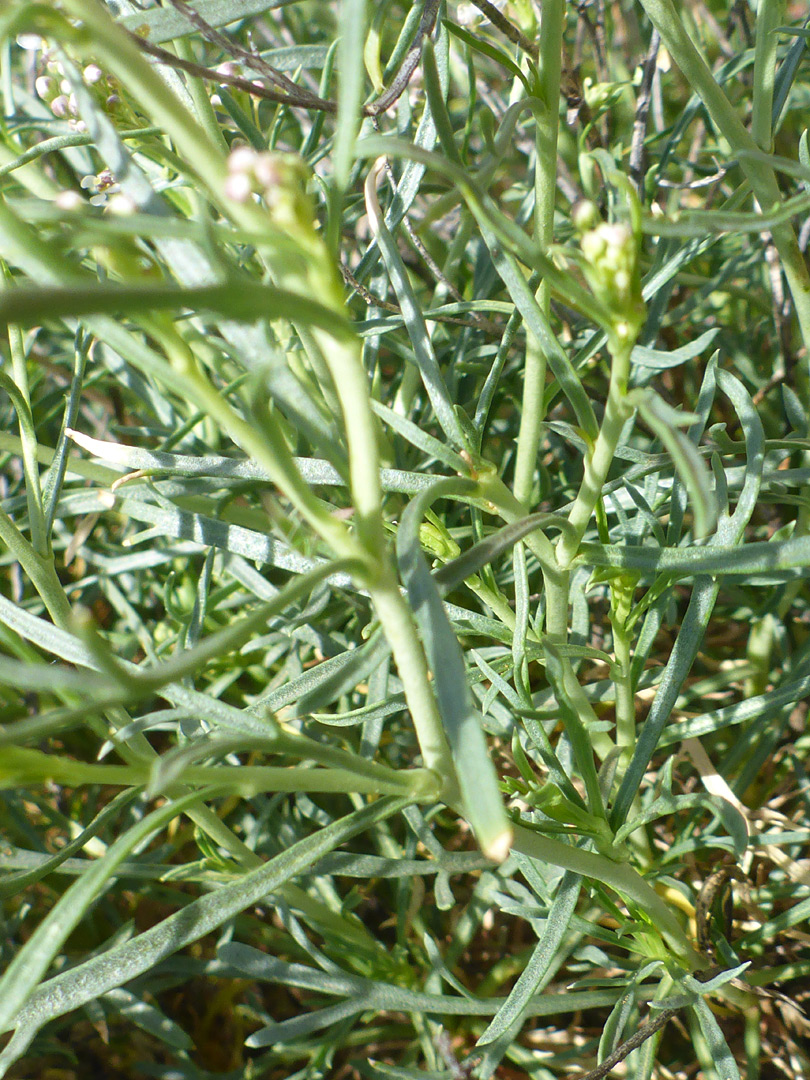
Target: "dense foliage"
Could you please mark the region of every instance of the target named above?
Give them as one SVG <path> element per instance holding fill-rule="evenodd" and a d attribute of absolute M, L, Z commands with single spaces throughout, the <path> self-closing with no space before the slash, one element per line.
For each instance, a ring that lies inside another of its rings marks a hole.
<path fill-rule="evenodd" d="M 4 901 L 0 1074 L 7 1077 L 317 1078 L 603 1077 L 726 1080 L 807 1076 L 810 879 L 806 716 L 810 679 L 810 281 L 804 252 L 810 233 L 809 79 L 802 5 L 644 0 L 453 2 L 442 0 L 7 0 L 0 12 L 0 256 L 3 272 L 0 384 L 0 889 Z"/>

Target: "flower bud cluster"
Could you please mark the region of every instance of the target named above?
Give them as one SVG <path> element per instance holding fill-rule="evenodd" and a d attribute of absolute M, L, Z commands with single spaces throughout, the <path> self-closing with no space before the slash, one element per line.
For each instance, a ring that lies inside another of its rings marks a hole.
<path fill-rule="evenodd" d="M 233 149 L 228 158 L 228 175 L 225 181 L 224 189 L 226 196 L 237 202 L 246 202 L 255 195 L 259 195 L 277 224 L 291 227 L 312 229 L 314 220 L 314 209 L 306 188 L 308 173 L 306 165 L 298 155 L 273 151 L 259 151 L 244 145 Z"/>
<path fill-rule="evenodd" d="M 638 242 L 630 226 L 624 223 L 608 223 L 599 221 L 594 205 L 588 203 L 579 205 L 574 214 L 574 223 L 582 232 L 580 243 L 583 258 L 583 271 L 594 295 L 612 315 L 616 330 L 622 337 L 641 325 L 644 315 L 640 276 Z"/>
<path fill-rule="evenodd" d="M 67 120 L 71 130 L 80 131 L 86 130 L 86 123 L 79 118 L 77 100 L 70 81 L 65 77 L 62 64 L 57 60 L 48 57 L 46 52 L 45 72 L 35 79 L 35 89 L 39 98 L 46 103 L 57 118 Z M 114 77 L 105 74 L 98 65 L 90 63 L 83 70 L 83 79 L 86 85 L 94 88 L 94 92 L 107 112 L 115 111 L 120 105 L 121 100 L 117 92 L 118 84 Z"/>

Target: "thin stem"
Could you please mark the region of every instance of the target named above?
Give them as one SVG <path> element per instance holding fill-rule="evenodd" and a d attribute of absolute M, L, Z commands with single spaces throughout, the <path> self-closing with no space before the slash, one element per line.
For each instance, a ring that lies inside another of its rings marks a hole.
<path fill-rule="evenodd" d="M 239 766 L 193 767 L 184 771 L 182 780 L 191 785 L 220 786 L 228 792 L 237 792 L 246 798 L 268 792 L 358 793 L 403 795 L 416 800 L 435 799 L 439 785 L 435 773 L 422 769 L 391 771 L 390 779 L 364 775 L 354 769 L 257 766 L 237 765 Z M 358 758 L 358 770 L 362 767 L 363 759 Z"/>
<path fill-rule="evenodd" d="M 766 152 L 772 151 L 773 137 L 773 99 L 776 64 L 777 42 L 776 30 L 784 23 L 785 0 L 759 0 L 757 14 L 753 85 L 751 133 L 758 145 Z"/>
<path fill-rule="evenodd" d="M 618 619 L 613 622 L 614 653 L 616 661 L 616 668 L 613 677 L 616 692 L 615 711 L 616 733 L 616 743 L 623 751 L 621 767 L 624 768 L 629 762 L 631 750 L 635 743 L 636 733 L 635 708 L 635 697 L 631 666 L 631 639 Z"/>
<path fill-rule="evenodd" d="M 430 677 L 424 650 L 418 637 L 412 613 L 401 593 L 393 572 L 386 567 L 386 573 L 371 591 L 374 606 L 392 650 L 415 729 L 425 767 L 437 773 L 444 785 L 443 797 L 446 801 L 456 792 L 455 770 L 434 695 L 430 685 Z"/>
<path fill-rule="evenodd" d="M 216 117 L 210 98 L 208 90 L 201 78 L 190 74 L 186 81 L 189 93 L 196 109 L 198 119 L 213 143 L 219 146 L 220 150 L 224 153 L 228 153 L 228 146 Z M 188 39 L 179 39 L 175 45 L 178 56 L 185 60 L 193 61 L 193 53 Z"/>
<path fill-rule="evenodd" d="M 27 370 L 22 333 L 19 327 L 13 324 L 8 326 L 8 334 L 12 362 L 13 380 L 0 370 L 0 385 L 10 396 L 16 412 L 19 426 L 25 483 L 26 498 L 32 545 L 36 553 L 44 558 L 50 557 L 50 548 L 44 511 L 37 458 L 37 438 L 31 409 Z"/>
<path fill-rule="evenodd" d="M 324 793 L 349 792 L 404 795 L 416 799 L 437 797 L 436 775 L 423 769 L 395 771 L 357 757 L 357 768 L 322 768 L 236 765 L 192 766 L 184 769 L 180 778 L 184 786 L 201 786 L 212 792 L 216 789 L 250 795 L 271 791 L 307 791 Z M 2 765 L 21 777 L 23 783 L 36 784 L 51 780 L 73 787 L 94 784 L 139 788 L 150 783 L 150 765 L 113 765 L 81 762 L 21 747 L 7 747 Z M 174 783 L 167 790 L 174 795 L 181 789 Z"/>
<path fill-rule="evenodd" d="M 200 371 L 188 363 L 184 375 L 193 390 L 194 398 L 236 443 L 274 478 L 296 509 L 340 557 L 364 559 L 364 554 L 357 543 L 342 523 L 326 511 L 294 468 L 284 468 L 285 459 L 291 458 L 282 434 L 267 424 L 261 430 L 240 416 Z"/>
<path fill-rule="evenodd" d="M 543 0 L 540 43 L 540 75 L 539 94 L 541 105 L 534 109 L 536 162 L 535 169 L 535 234 L 543 251 L 547 251 L 554 240 L 553 224 L 556 193 L 557 156 L 563 30 L 565 21 L 565 0 Z M 516 498 L 530 508 L 544 413 L 544 393 L 546 373 L 545 353 L 536 339 L 528 335 L 521 417 L 517 443 L 514 488 Z M 537 289 L 536 300 L 547 319 L 550 309 L 550 288 L 544 280 Z"/>
<path fill-rule="evenodd" d="M 0 507 L 0 541 L 20 564 L 37 591 L 55 624 L 64 627 L 69 625 L 71 618 L 71 609 L 63 588 L 54 567 L 52 557 L 41 557 L 22 535 L 10 517 Z"/>
<path fill-rule="evenodd" d="M 622 429 L 632 410 L 626 400 L 627 385 L 630 367 L 630 354 L 633 343 L 625 341 L 618 343 L 614 340 L 608 343 L 612 353 L 612 366 L 607 400 L 603 422 L 591 453 L 586 459 L 582 484 L 568 518 L 574 532 L 565 531 L 557 546 L 557 558 L 560 566 L 567 568 L 576 554 L 590 521 L 610 469 Z"/>

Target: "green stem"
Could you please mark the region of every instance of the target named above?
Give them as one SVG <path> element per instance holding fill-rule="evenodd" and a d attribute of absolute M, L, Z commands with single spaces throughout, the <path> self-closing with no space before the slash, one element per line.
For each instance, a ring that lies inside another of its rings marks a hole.
<path fill-rule="evenodd" d="M 554 546 L 541 530 L 536 530 L 524 538 L 524 542 L 540 562 L 543 577 L 546 603 L 546 633 L 553 641 L 563 643 L 567 641 L 568 623 L 569 571 L 560 568 Z M 526 516 L 526 508 L 497 476 L 482 475 L 478 480 L 483 496 L 496 507 L 506 521 L 510 523 Z"/>
<path fill-rule="evenodd" d="M 612 355 L 612 364 L 609 388 L 604 418 L 592 451 L 586 459 L 582 484 L 568 518 L 572 531 L 563 533 L 556 549 L 557 559 L 561 567 L 568 568 L 575 556 L 588 526 L 610 469 L 622 429 L 632 410 L 626 399 L 632 341 L 618 342 L 614 339 L 609 345 Z"/>
<path fill-rule="evenodd" d="M 776 29 L 784 24 L 785 0 L 759 0 L 756 23 L 756 37 L 754 67 L 751 132 L 754 139 L 764 151 L 771 152 L 773 143 L 773 102 L 777 47 Z"/>
<path fill-rule="evenodd" d="M 10 517 L 0 507 L 0 541 L 20 564 L 37 591 L 54 623 L 61 627 L 68 627 L 71 619 L 71 608 L 63 588 L 54 567 L 52 557 L 41 557 L 22 535 Z"/>
<path fill-rule="evenodd" d="M 536 162 L 535 169 L 535 234 L 543 251 L 547 251 L 554 240 L 554 211 L 556 195 L 557 154 L 562 47 L 562 38 L 565 20 L 565 0 L 543 0 L 539 64 L 539 95 L 542 105 L 534 109 Z M 544 414 L 544 393 L 546 373 L 546 358 L 539 342 L 530 334 L 527 343 L 521 418 L 517 442 L 514 487 L 515 497 L 530 509 Z M 550 307 L 550 289 L 544 280 L 537 289 L 536 300 L 547 318 Z"/>
<path fill-rule="evenodd" d="M 214 111 L 207 88 L 203 80 L 198 77 L 185 73 L 185 80 L 191 98 L 197 113 L 198 119 L 212 143 L 219 146 L 220 152 L 227 153 L 229 149 Z M 174 47 L 179 58 L 192 62 L 197 59 L 193 52 L 189 39 L 181 38 L 175 42 Z"/>
<path fill-rule="evenodd" d="M 358 768 L 325 768 L 261 766 L 191 766 L 182 771 L 183 790 L 189 786 L 202 786 L 209 791 L 238 792 L 246 796 L 272 791 L 294 792 L 396 794 L 417 800 L 436 797 L 438 784 L 434 774 L 424 769 L 397 772 L 358 758 Z M 112 765 L 80 762 L 22 747 L 8 747 L 4 753 L 1 773 L 21 787 L 51 781 L 74 787 L 90 784 L 130 787 L 146 786 L 150 781 L 150 765 Z M 175 782 L 167 790 L 175 795 L 181 790 Z"/>
<path fill-rule="evenodd" d="M 183 375 L 193 389 L 194 399 L 251 458 L 261 465 L 282 489 L 298 512 L 340 557 L 367 561 L 362 550 L 343 523 L 331 515 L 316 498 L 294 465 L 289 451 L 281 433 L 271 425 L 265 425 L 260 429 L 240 416 L 188 357 L 178 357 L 178 362 L 184 365 Z"/>
<path fill-rule="evenodd" d="M 621 768 L 625 768 L 629 762 L 631 749 L 635 745 L 636 733 L 635 708 L 635 696 L 631 668 L 631 640 L 618 618 L 613 623 L 614 652 L 617 669 L 613 676 L 616 694 L 615 706 L 616 744 L 623 749 Z"/>
<path fill-rule="evenodd" d="M 394 572 L 386 569 L 385 577 L 380 579 L 371 593 L 374 606 L 392 650 L 416 732 L 425 767 L 437 773 L 445 786 L 441 797 L 448 800 L 455 792 L 455 770 L 434 695 L 430 685 L 430 677 L 423 647 L 418 637 L 412 613 L 400 590 Z"/>
<path fill-rule="evenodd" d="M 9 324 L 8 333 L 12 362 L 13 380 L 0 370 L 0 388 L 4 389 L 12 400 L 18 419 L 31 541 L 34 551 L 43 558 L 49 558 L 50 549 L 43 506 L 37 458 L 37 438 L 31 408 L 26 363 L 22 335 L 19 326 Z"/>
<path fill-rule="evenodd" d="M 362 775 L 353 769 L 256 766 L 237 766 L 193 767 L 183 772 L 183 781 L 191 785 L 220 786 L 229 792 L 237 792 L 245 798 L 268 792 L 358 793 L 402 795 L 417 801 L 436 798 L 439 784 L 434 773 L 424 769 L 403 770 L 387 779 Z"/>

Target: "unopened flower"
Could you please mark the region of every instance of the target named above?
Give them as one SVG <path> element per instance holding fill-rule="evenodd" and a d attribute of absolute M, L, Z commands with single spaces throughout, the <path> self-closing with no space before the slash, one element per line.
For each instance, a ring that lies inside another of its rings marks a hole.
<path fill-rule="evenodd" d="M 83 200 L 79 193 L 73 190 L 63 190 L 54 198 L 54 204 L 60 209 L 67 211 L 74 211 L 80 208 L 83 204 Z"/>
<path fill-rule="evenodd" d="M 215 70 L 219 73 L 228 77 L 238 77 L 241 73 L 241 64 L 234 61 L 226 61 L 217 66 Z"/>
<path fill-rule="evenodd" d="M 70 115 L 69 100 L 66 95 L 61 94 L 52 100 L 50 104 L 51 110 L 56 117 L 62 119 L 66 118 Z"/>
<path fill-rule="evenodd" d="M 626 223 L 610 223 L 600 222 L 582 234 L 581 250 L 584 257 L 583 270 L 594 295 L 612 315 L 617 334 L 622 328 L 620 336 L 628 336 L 632 327 L 641 326 L 644 316 L 644 310 L 638 261 L 638 244 L 631 228 Z M 585 216 L 584 211 L 580 215 L 581 222 Z"/>
<path fill-rule="evenodd" d="M 16 38 L 16 44 L 21 48 L 27 51 L 34 52 L 44 48 L 46 44 L 45 40 L 38 34 L 34 33 L 21 33 Z"/>
<path fill-rule="evenodd" d="M 232 173 L 226 178 L 224 185 L 224 190 L 227 197 L 237 202 L 246 202 L 251 195 L 253 186 L 250 176 L 244 172 Z"/>
<path fill-rule="evenodd" d="M 37 76 L 34 84 L 36 92 L 39 98 L 45 101 L 49 100 L 54 95 L 55 85 L 53 78 L 47 75 Z"/>
<path fill-rule="evenodd" d="M 138 207 L 134 199 L 124 191 L 116 191 L 108 198 L 105 208 L 105 212 L 119 216 L 128 216 L 137 212 Z"/>
<path fill-rule="evenodd" d="M 246 173 L 252 170 L 258 153 L 252 148 L 246 145 L 240 145 L 231 151 L 227 160 L 227 165 L 229 173 L 233 174 L 240 173 Z"/>

